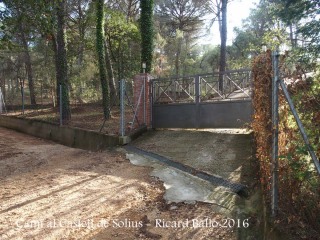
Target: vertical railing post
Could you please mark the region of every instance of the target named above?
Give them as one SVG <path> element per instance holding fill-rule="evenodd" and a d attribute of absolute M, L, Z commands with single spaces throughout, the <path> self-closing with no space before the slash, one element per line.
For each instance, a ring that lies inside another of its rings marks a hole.
<path fill-rule="evenodd" d="M 278 51 L 274 51 L 272 54 L 273 77 L 272 86 L 272 167 L 271 172 L 272 170 L 271 195 L 271 211 L 273 217 L 277 215 L 278 207 L 279 190 L 278 189 L 278 136 L 279 132 L 278 127 L 279 115 L 278 111 L 279 99 L 278 95 L 279 89 L 279 56 L 280 56 Z"/>
<path fill-rule="evenodd" d="M 146 78 L 144 75 L 143 86 L 143 122 L 146 126 Z"/>
<path fill-rule="evenodd" d="M 125 135 L 125 102 L 124 98 L 125 96 L 125 80 L 121 79 L 120 82 L 120 108 L 121 114 L 120 125 L 121 137 L 124 137 Z"/>
<path fill-rule="evenodd" d="M 24 101 L 24 87 L 22 84 L 22 114 L 24 115 L 25 110 Z"/>
<path fill-rule="evenodd" d="M 197 105 L 200 101 L 200 77 L 198 74 L 195 78 L 195 101 Z"/>
<path fill-rule="evenodd" d="M 200 112 L 200 77 L 198 74 L 195 78 L 195 99 L 196 115 L 196 120 L 195 127 L 198 129 L 200 125 L 200 117 L 201 119 Z"/>
<path fill-rule="evenodd" d="M 5 114 L 7 114 L 7 112 L 5 104 L 4 95 L 3 95 L 1 87 L 0 88 L 0 113 L 1 115 L 4 109 Z"/>
<path fill-rule="evenodd" d="M 148 83 L 150 84 L 149 88 L 150 104 L 150 119 L 151 117 L 150 122 L 151 126 L 153 129 L 154 123 L 153 110 L 154 94 L 154 85 L 152 80 Z"/>
<path fill-rule="evenodd" d="M 4 103 L 3 99 L 2 90 L 0 86 L 0 116 L 2 114 L 3 110 L 4 106 L 3 108 L 4 104 L 2 103 Z"/>
<path fill-rule="evenodd" d="M 177 86 L 176 82 L 174 78 L 172 78 L 171 83 L 172 94 L 171 94 L 174 101 L 174 104 L 177 100 L 177 94 L 179 90 L 179 88 L 177 88 Z"/>
<path fill-rule="evenodd" d="M 63 124 L 63 120 L 62 120 L 63 118 L 62 117 L 63 113 L 62 110 L 63 112 L 62 108 L 63 110 L 62 105 L 63 104 L 62 97 L 62 84 L 60 84 L 59 87 L 59 104 L 60 120 L 60 126 L 64 125 Z"/>

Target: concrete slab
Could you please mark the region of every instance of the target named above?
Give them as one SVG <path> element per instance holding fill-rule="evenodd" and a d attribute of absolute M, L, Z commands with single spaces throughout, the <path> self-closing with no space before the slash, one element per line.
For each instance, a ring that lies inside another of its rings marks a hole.
<path fill-rule="evenodd" d="M 244 129 L 225 129 L 211 130 L 172 130 L 150 131 L 145 134 L 131 144 L 143 150 L 155 153 L 168 158 L 174 161 L 218 177 L 234 182 L 250 186 L 252 177 L 252 171 L 255 171 L 251 164 L 252 158 L 251 136 L 249 132 Z M 163 182 L 166 189 L 165 200 L 169 202 L 193 202 L 198 201 L 212 203 L 219 207 L 224 212 L 237 212 L 239 204 L 242 200 L 240 196 L 233 192 L 228 187 L 214 185 L 209 182 L 175 168 L 169 166 L 149 156 L 131 153 L 126 156 L 131 162 L 136 165 L 153 167 L 154 169 L 151 175 L 157 177 Z"/>
<path fill-rule="evenodd" d="M 145 134 L 134 142 L 133 145 L 144 150 L 150 151 L 166 157 L 175 161 L 192 167 L 198 170 L 206 172 L 211 175 L 215 175 L 231 181 L 241 183 L 245 185 L 250 185 L 250 178 L 247 178 L 250 174 L 252 170 L 252 157 L 253 155 L 251 142 L 252 134 L 244 129 L 208 129 L 206 130 L 172 130 L 150 131 Z"/>
<path fill-rule="evenodd" d="M 211 175 L 219 176 L 230 181 L 239 183 L 248 187 L 249 191 L 247 197 L 241 197 L 227 188 L 222 186 L 218 186 L 173 167 L 167 164 L 168 162 L 153 159 L 152 155 L 144 155 L 137 152 L 134 154 L 127 154 L 127 158 L 135 165 L 152 167 L 154 169 L 151 174 L 164 182 L 164 186 L 166 190 L 164 197 L 167 202 L 176 202 L 195 203 L 196 201 L 210 203 L 212 204 L 212 211 L 221 213 L 225 217 L 236 219 L 249 219 L 249 221 L 255 222 L 257 226 L 250 228 L 237 228 L 239 239 L 266 239 L 262 235 L 268 231 L 266 223 L 266 210 L 262 197 L 262 193 L 258 181 L 259 177 L 258 172 L 258 166 L 252 150 L 251 133 L 243 129 L 224 129 L 214 130 L 207 130 L 172 130 L 150 131 L 135 141 L 131 143 L 134 147 L 158 154 L 190 167 L 207 173 Z"/>
<path fill-rule="evenodd" d="M 151 158 L 146 158 L 137 154 L 127 153 L 126 155 L 130 162 L 135 165 L 152 167 L 154 169 L 150 175 L 158 178 L 164 182 L 164 187 L 166 188 L 166 192 L 163 198 L 169 203 L 173 202 L 177 203 L 181 202 L 193 204 L 197 201 L 215 204 L 219 211 L 229 214 L 235 210 L 236 202 L 240 197 L 235 193 L 226 188 L 219 186 L 218 187 L 213 185 L 208 182 L 186 173 L 163 164 Z"/>

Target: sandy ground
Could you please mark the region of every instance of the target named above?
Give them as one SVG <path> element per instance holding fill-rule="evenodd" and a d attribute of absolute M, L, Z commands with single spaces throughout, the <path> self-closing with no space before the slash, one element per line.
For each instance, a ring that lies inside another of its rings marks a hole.
<path fill-rule="evenodd" d="M 0 239 L 137 239 L 237 239 L 237 228 L 231 228 L 226 223 L 225 217 L 215 212 L 212 205 L 204 203 L 197 203 L 193 205 L 181 203 L 166 204 L 163 199 L 164 190 L 163 183 L 156 179 L 149 176 L 151 169 L 132 165 L 125 159 L 125 155 L 122 151 L 111 150 L 100 152 L 91 152 L 67 147 L 2 128 L 0 130 Z M 215 223 L 221 223 L 219 228 Z"/>

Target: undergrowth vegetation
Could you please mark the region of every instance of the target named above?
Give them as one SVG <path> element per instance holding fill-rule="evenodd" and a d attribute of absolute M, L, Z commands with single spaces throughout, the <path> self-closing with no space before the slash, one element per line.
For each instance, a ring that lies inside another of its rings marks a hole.
<path fill-rule="evenodd" d="M 318 174 L 310 157 L 288 104 L 280 89 L 279 110 L 279 214 L 275 221 L 285 228 L 287 232 L 291 232 L 290 229 L 297 229 L 294 234 L 301 239 L 316 239 L 320 234 L 320 179 Z M 259 160 L 260 164 L 261 181 L 267 201 L 270 202 L 271 182 L 272 171 L 271 165 L 272 127 L 271 117 L 272 105 L 271 97 L 272 78 L 273 76 L 271 50 L 261 54 L 254 59 L 253 64 L 254 92 L 253 96 L 254 114 L 252 126 L 255 133 L 256 149 L 256 155 Z M 320 145 L 319 141 L 320 131 L 320 78 L 319 73 L 313 73 L 308 78 L 301 68 L 296 67 L 294 71 L 289 71 L 287 66 L 285 57 L 281 56 L 281 69 L 282 77 L 285 81 L 299 116 L 306 130 L 313 148 L 319 158 L 320 154 Z"/>

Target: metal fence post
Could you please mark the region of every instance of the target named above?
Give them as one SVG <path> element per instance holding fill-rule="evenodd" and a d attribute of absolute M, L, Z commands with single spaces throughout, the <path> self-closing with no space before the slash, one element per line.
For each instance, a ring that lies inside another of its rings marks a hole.
<path fill-rule="evenodd" d="M 154 91 L 154 87 L 153 82 L 151 79 L 149 82 L 150 86 L 149 84 L 149 98 L 150 106 L 149 104 L 150 108 L 150 116 L 151 120 L 150 118 L 151 127 L 153 127 L 154 126 L 153 121 L 154 121 L 153 112 L 153 103 L 154 99 L 153 97 Z"/>
<path fill-rule="evenodd" d="M 200 125 L 200 94 L 201 96 L 200 89 L 200 77 L 198 74 L 195 78 L 195 99 L 196 115 L 196 122 L 195 127 L 198 129 Z"/>
<path fill-rule="evenodd" d="M 279 99 L 278 95 L 279 89 L 279 56 L 280 56 L 278 51 L 274 51 L 272 54 L 273 71 L 272 92 L 272 165 L 271 172 L 272 170 L 271 195 L 271 209 L 273 217 L 277 215 L 278 207 L 279 190 L 278 187 L 278 136 L 279 132 L 278 127 L 279 115 L 278 111 Z"/>
<path fill-rule="evenodd" d="M 2 94 L 2 90 L 0 86 L 0 113 L 1 115 L 4 109 L 5 114 L 7 114 L 7 112 L 4 99 L 4 95 Z"/>
<path fill-rule="evenodd" d="M 144 90 L 143 95 L 143 109 L 144 107 L 143 111 L 143 114 L 144 124 L 147 125 L 146 122 L 146 73 L 144 73 L 144 78 L 143 83 L 144 87 L 143 85 L 143 92 Z"/>
<path fill-rule="evenodd" d="M 62 114 L 62 102 L 63 104 L 62 97 L 62 84 L 60 84 L 59 87 L 59 104 L 60 118 L 60 126 L 64 125 L 63 124 L 62 117 L 63 112 Z"/>
<path fill-rule="evenodd" d="M 307 150 L 308 150 L 311 157 L 314 163 L 316 171 L 317 171 L 320 176 L 320 164 L 319 160 L 316 155 L 311 145 L 306 132 L 301 121 L 297 112 L 291 99 L 288 91 L 283 81 L 284 80 L 280 80 L 280 85 L 283 91 L 285 97 L 289 105 L 291 111 L 294 117 L 304 141 L 306 145 Z"/>
<path fill-rule="evenodd" d="M 24 101 L 24 86 L 22 86 L 22 114 L 24 115 L 25 110 Z"/>
<path fill-rule="evenodd" d="M 124 137 L 125 135 L 125 105 L 124 101 L 125 93 L 125 80 L 121 79 L 120 82 L 120 111 L 121 115 L 120 122 L 120 127 L 121 137 Z"/>
<path fill-rule="evenodd" d="M 3 102 L 4 104 L 3 97 L 1 87 L 0 88 L 0 114 L 2 114 L 4 106 L 4 105 Z"/>

